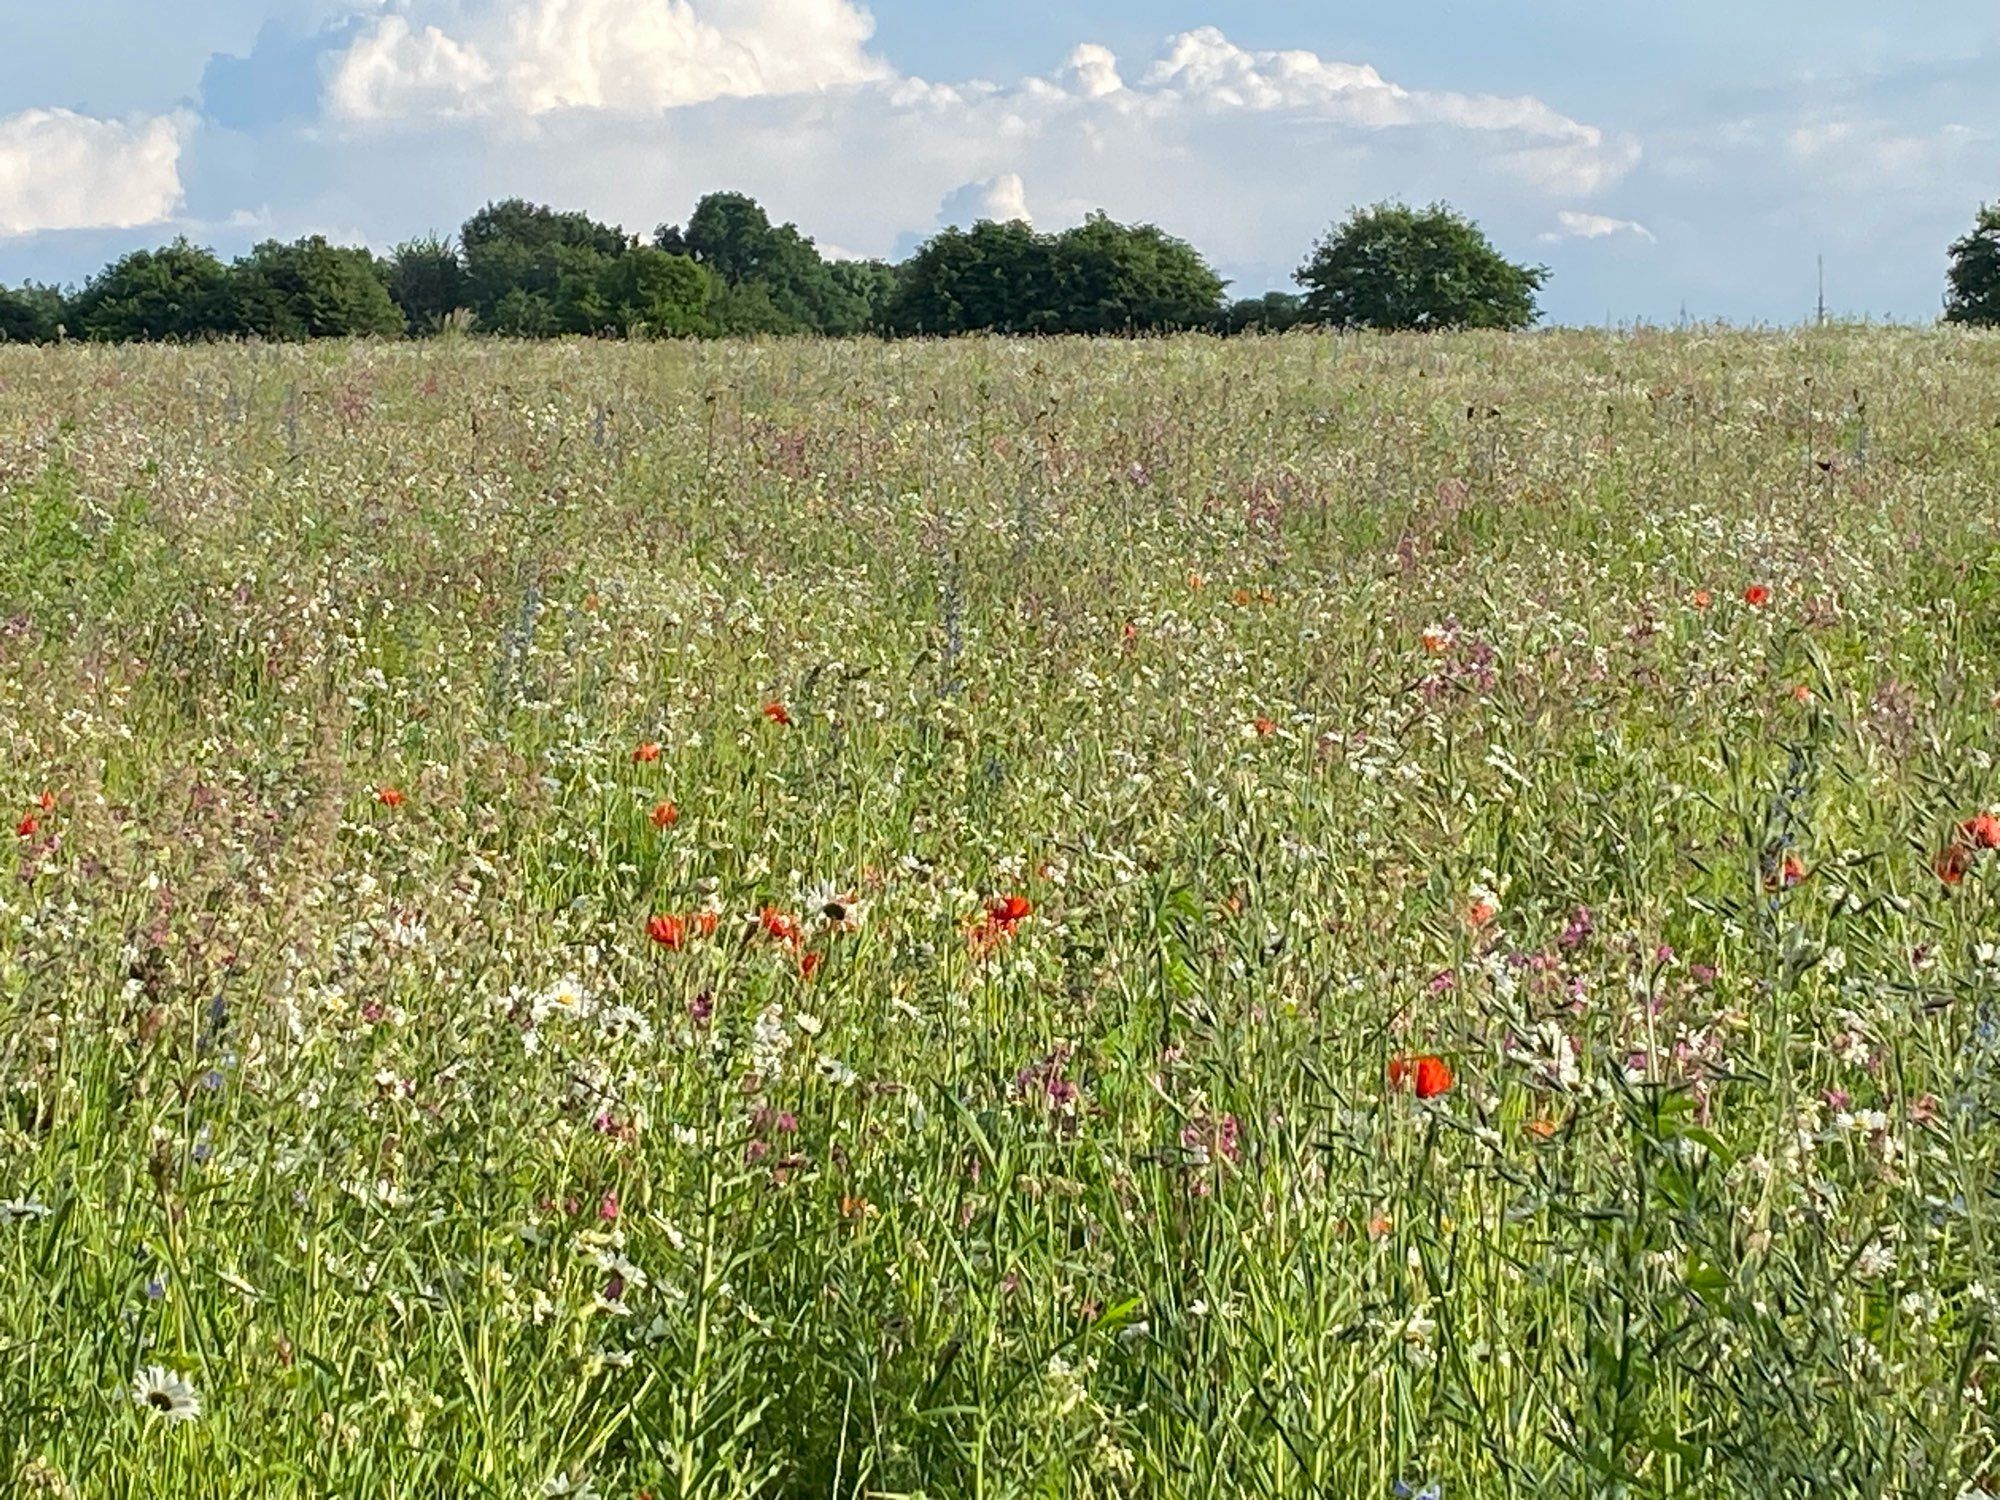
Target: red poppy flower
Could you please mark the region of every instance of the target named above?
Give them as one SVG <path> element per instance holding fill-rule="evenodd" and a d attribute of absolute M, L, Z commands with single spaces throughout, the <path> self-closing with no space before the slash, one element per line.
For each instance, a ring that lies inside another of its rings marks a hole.
<path fill-rule="evenodd" d="M 1954 887 L 1960 885 L 1973 866 L 1973 851 L 1962 844 L 1954 843 L 1937 855 L 1933 864 L 1934 872 L 1947 887 Z"/>
<path fill-rule="evenodd" d="M 393 786 L 383 786 L 376 791 L 376 799 L 379 804 L 392 809 L 404 805 L 406 799 L 404 793 L 399 789 Z"/>
<path fill-rule="evenodd" d="M 799 962 L 799 967 L 802 978 L 812 980 L 823 963 L 824 955 L 818 952 L 809 951 L 801 955 Z"/>
<path fill-rule="evenodd" d="M 676 951 L 683 947 L 686 935 L 685 926 L 681 918 L 672 915 L 656 914 L 648 921 L 646 931 L 652 941 L 672 951 Z"/>
<path fill-rule="evenodd" d="M 23 817 L 16 826 L 17 837 L 25 838 L 33 837 L 39 830 L 39 822 L 35 816 L 30 814 Z"/>
<path fill-rule="evenodd" d="M 1452 1088 L 1455 1080 L 1451 1068 L 1441 1057 L 1426 1054 L 1417 1056 L 1403 1055 L 1392 1057 L 1388 1065 L 1388 1078 L 1392 1087 L 1400 1088 L 1412 1084 L 1417 1098 L 1428 1099 L 1444 1094 Z"/>
<path fill-rule="evenodd" d="M 52 791 L 45 790 L 37 797 L 37 804 L 43 812 L 52 812 L 56 808 L 58 799 Z"/>
<path fill-rule="evenodd" d="M 2000 818 L 1982 813 L 1964 821 L 1959 826 L 1959 834 L 1963 841 L 1988 850 L 2000 848 Z"/>
<path fill-rule="evenodd" d="M 781 726 L 789 726 L 792 721 L 786 705 L 780 701 L 773 700 L 763 704 L 762 713 L 768 721 Z"/>
<path fill-rule="evenodd" d="M 1275 722 L 1266 716 L 1259 716 L 1253 720 L 1253 727 L 1256 734 L 1260 737 L 1267 737 L 1274 733 L 1277 726 Z"/>
<path fill-rule="evenodd" d="M 973 946 L 982 953 L 990 950 L 1014 934 L 1020 923 L 1033 914 L 1033 904 L 1025 895 L 1015 894 L 990 900 L 971 934 Z"/>
<path fill-rule="evenodd" d="M 658 742 L 647 741 L 640 744 L 632 752 L 633 763 L 643 763 L 648 764 L 656 762 L 660 759 L 662 748 Z"/>
<path fill-rule="evenodd" d="M 1745 589 L 1743 596 L 1745 602 L 1754 608 L 1761 608 L 1769 603 L 1772 594 L 1768 587 L 1762 584 L 1753 584 Z"/>
<path fill-rule="evenodd" d="M 766 906 L 759 913 L 759 926 L 764 934 L 780 944 L 793 945 L 799 940 L 800 932 L 796 918 L 780 909 L 772 906 Z"/>
<path fill-rule="evenodd" d="M 1805 879 L 1808 872 L 1803 862 L 1796 853 L 1786 852 L 1775 865 L 1767 868 L 1764 884 L 1767 890 L 1789 889 L 1799 884 Z"/>
<path fill-rule="evenodd" d="M 671 801 L 661 801 L 654 806 L 649 815 L 652 825 L 658 829 L 664 829 L 671 826 L 677 822 L 679 815 L 676 804 Z"/>
<path fill-rule="evenodd" d="M 692 920 L 696 933 L 701 936 L 708 937 L 714 934 L 719 924 L 718 914 L 710 910 L 704 910 L 695 914 Z"/>
<path fill-rule="evenodd" d="M 1011 928 L 1033 914 L 1033 904 L 1025 895 L 1015 894 L 996 899 L 988 904 L 987 915 L 989 921 Z"/>
<path fill-rule="evenodd" d="M 1712 593 L 1707 589 L 1698 589 L 1693 593 L 1691 601 L 1695 609 L 1708 609 L 1712 603 Z"/>

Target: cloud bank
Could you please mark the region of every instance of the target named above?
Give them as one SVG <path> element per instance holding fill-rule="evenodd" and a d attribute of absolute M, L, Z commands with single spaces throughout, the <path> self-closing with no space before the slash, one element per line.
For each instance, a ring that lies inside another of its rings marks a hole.
<path fill-rule="evenodd" d="M 447 117 L 534 116 L 568 108 L 646 112 L 686 107 L 724 98 L 751 98 L 860 84 L 886 76 L 889 69 L 864 49 L 874 25 L 866 12 L 842 0 L 707 0 L 698 8 L 688 0 L 509 0 L 473 6 L 417 2 L 383 16 L 332 58 L 325 101 L 335 118 L 350 123 L 410 122 Z"/>
<path fill-rule="evenodd" d="M 183 198 L 179 164 L 187 121 L 175 115 L 131 122 L 104 121 L 63 109 L 33 109 L 0 118 L 0 237 L 64 230 L 135 227 L 160 222 L 172 213 Z"/>

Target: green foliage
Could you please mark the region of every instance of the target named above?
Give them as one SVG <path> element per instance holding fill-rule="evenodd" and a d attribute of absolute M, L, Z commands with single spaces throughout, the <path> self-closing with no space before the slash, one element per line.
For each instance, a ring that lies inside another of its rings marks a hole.
<path fill-rule="evenodd" d="M 791 334 L 817 332 L 840 336 L 866 330 L 873 310 L 864 285 L 856 287 L 851 278 L 836 275 L 812 241 L 791 224 L 773 225 L 760 205 L 744 194 L 725 192 L 706 195 L 698 203 L 685 228 L 664 225 L 655 235 L 656 248 L 687 256 L 714 273 L 728 293 L 718 295 L 712 311 L 718 332 Z"/>
<path fill-rule="evenodd" d="M 2000 204 L 1981 207 L 1973 229 L 1951 245 L 1945 319 L 1956 323 L 2000 325 Z"/>
<path fill-rule="evenodd" d="M 405 317 L 390 296 L 382 266 L 367 249 L 333 246 L 322 236 L 312 236 L 288 244 L 268 240 L 232 266 L 218 329 L 269 339 L 292 341 L 328 337 L 394 336 L 406 331 Z"/>
<path fill-rule="evenodd" d="M 404 318 L 406 330 L 413 335 L 433 333 L 444 327 L 454 313 L 467 305 L 467 280 L 464 265 L 455 245 L 447 240 L 430 235 L 398 245 L 388 264 L 388 290 Z"/>
<path fill-rule="evenodd" d="M 64 323 L 66 301 L 60 290 L 51 286 L 28 283 L 11 290 L 0 286 L 0 342 L 33 343 L 48 342 L 56 338 Z"/>
<path fill-rule="evenodd" d="M 598 289 L 607 264 L 628 253 L 633 244 L 620 228 L 600 223 L 581 213 L 565 213 L 516 199 L 489 205 L 466 222 L 460 236 L 465 262 L 465 294 L 482 325 L 492 331 L 519 336 L 598 333 L 610 326 L 610 312 Z"/>
<path fill-rule="evenodd" d="M 1221 331 L 1233 334 L 1252 332 L 1278 333 L 1300 326 L 1305 320 L 1305 299 L 1301 295 L 1279 291 L 1272 291 L 1260 297 L 1239 299 L 1231 304 L 1217 325 Z"/>
<path fill-rule="evenodd" d="M 85 339 L 104 341 L 187 340 L 213 336 L 228 326 L 229 269 L 211 252 L 180 239 L 161 249 L 133 251 L 99 273 L 80 292 L 69 310 L 75 332 Z"/>
<path fill-rule="evenodd" d="M 637 335 L 675 337 L 707 333 L 712 327 L 708 313 L 717 288 L 713 274 L 689 258 L 648 247 L 637 247 L 603 265 L 597 290 L 601 314 L 610 330 Z"/>
<path fill-rule="evenodd" d="M 1548 278 L 1547 268 L 1507 262 L 1472 221 L 1441 203 L 1419 211 L 1402 203 L 1386 203 L 1356 210 L 1322 239 L 1296 277 L 1307 289 L 1304 312 L 1309 320 L 1341 328 L 1429 331 L 1458 328 L 1520 329 L 1531 325 L 1538 316 L 1535 295 Z"/>
<path fill-rule="evenodd" d="M 1052 253 L 1057 322 L 1063 332 L 1091 334 L 1178 330 L 1206 326 L 1217 316 L 1225 285 L 1190 245 L 1150 225 L 1120 225 L 1099 211 L 1090 215 L 1084 224 L 1053 237 Z"/>
<path fill-rule="evenodd" d="M 882 334 L 888 330 L 890 309 L 898 286 L 898 272 L 892 264 L 878 260 L 843 260 L 829 263 L 828 272 L 834 283 L 859 311 L 861 321 L 850 331 Z"/>
<path fill-rule="evenodd" d="M 1224 284 L 1188 245 L 1149 225 L 1126 226 L 1095 213 L 1083 225 L 1056 235 L 1040 234 L 1026 223 L 981 221 L 968 230 L 949 228 L 927 242 L 901 271 L 901 283 L 888 311 L 890 324 L 901 333 L 953 334 L 982 330 L 1016 334 L 1097 334 L 1172 330 L 1210 325 L 1217 316 Z"/>
<path fill-rule="evenodd" d="M 925 243 L 901 270 L 901 283 L 891 305 L 891 322 L 897 333 L 947 335 L 976 330 L 1014 334 L 1059 332 L 1053 242 L 1024 222 L 979 221 L 969 230 L 949 227 Z"/>

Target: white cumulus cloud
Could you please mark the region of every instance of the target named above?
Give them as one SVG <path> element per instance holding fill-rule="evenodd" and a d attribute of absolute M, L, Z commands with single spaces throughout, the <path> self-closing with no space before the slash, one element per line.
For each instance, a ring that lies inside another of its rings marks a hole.
<path fill-rule="evenodd" d="M 1074 90 L 1088 97 L 1099 98 L 1121 91 L 1125 87 L 1115 55 L 1110 49 L 1098 44 L 1084 44 L 1077 47 L 1070 56 L 1065 71 L 1065 79 Z"/>
<path fill-rule="evenodd" d="M 331 113 L 352 124 L 473 116 L 539 115 L 568 108 L 648 113 L 726 99 L 788 94 L 861 84 L 887 76 L 887 68 L 866 50 L 873 19 L 847 0 L 422 0 L 408 0 L 370 26 L 331 62 L 326 94 Z"/>
<path fill-rule="evenodd" d="M 1636 221 L 1574 210 L 1561 210 L 1557 215 L 1558 229 L 1541 235 L 1543 241 L 1553 243 L 1568 239 L 1596 240 L 1621 235 L 1630 235 L 1648 242 L 1655 242 L 1656 236 L 1646 226 Z"/>
<path fill-rule="evenodd" d="M 989 220 L 1003 223 L 1017 221 L 1032 223 L 1032 215 L 1028 206 L 1024 181 L 1019 173 L 1008 172 L 980 181 L 965 184 L 947 195 L 940 206 L 937 218 L 937 226 L 968 228 L 978 220 Z"/>
<path fill-rule="evenodd" d="M 99 119 L 62 109 L 33 109 L 0 118 L 0 238 L 52 230 L 133 227 L 162 221 L 172 214 L 182 199 L 179 164 L 186 121 L 176 115 L 126 122 Z"/>

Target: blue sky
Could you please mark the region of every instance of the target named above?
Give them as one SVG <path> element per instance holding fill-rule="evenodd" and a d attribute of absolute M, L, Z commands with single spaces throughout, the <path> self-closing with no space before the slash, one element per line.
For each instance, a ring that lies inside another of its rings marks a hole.
<path fill-rule="evenodd" d="M 517 0 L 0 0 L 0 279 L 78 279 L 121 250 L 182 234 L 232 253 L 259 239 L 322 232 L 383 247 L 420 230 L 448 230 L 488 198 L 522 193 L 648 230 L 714 187 L 743 187 L 840 254 L 899 254 L 946 222 L 1018 213 L 1057 227 L 1098 206 L 1192 239 L 1244 293 L 1284 284 L 1315 236 L 1356 202 L 1447 198 L 1480 218 L 1507 252 L 1553 268 L 1544 307 L 1559 322 L 1707 317 L 1788 323 L 1812 308 L 1815 256 L 1826 256 L 1829 305 L 1846 314 L 1928 320 L 1939 308 L 1945 247 L 2000 186 L 2000 10 L 1951 0 L 1905 10 L 1843 2 L 1500 3 L 1115 0 L 975 6 L 911 0 Z"/>

